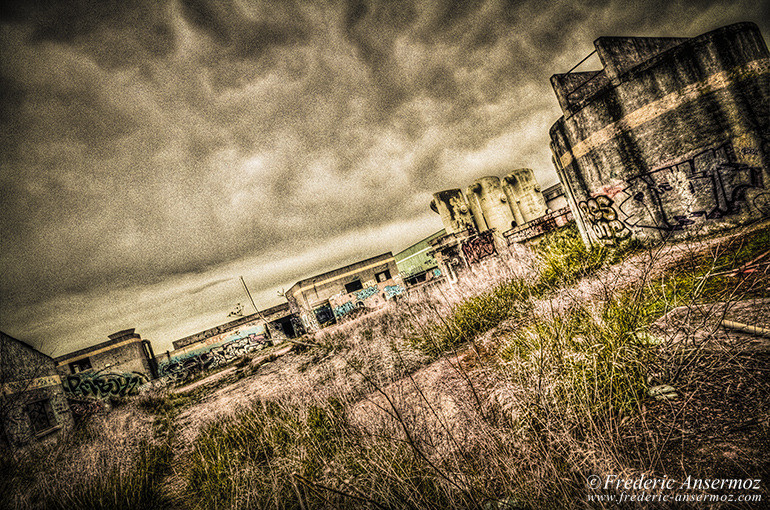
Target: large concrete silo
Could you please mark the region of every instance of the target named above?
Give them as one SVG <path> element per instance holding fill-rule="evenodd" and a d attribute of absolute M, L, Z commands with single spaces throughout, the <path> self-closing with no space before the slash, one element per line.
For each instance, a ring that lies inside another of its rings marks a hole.
<path fill-rule="evenodd" d="M 503 178 L 503 189 L 508 198 L 512 210 L 516 219 L 517 226 L 523 224 L 538 218 L 546 214 L 547 207 L 539 185 L 534 176 L 534 172 L 528 168 L 522 168 L 512 171 Z"/>
<path fill-rule="evenodd" d="M 508 198 L 501 185 L 500 178 L 495 176 L 487 176 L 479 179 L 472 184 L 468 189 L 468 200 L 472 203 L 477 203 L 482 213 L 487 229 L 494 229 L 500 232 L 504 232 L 512 228 L 514 217 L 508 204 Z"/>
<path fill-rule="evenodd" d="M 470 227 L 474 227 L 474 219 L 463 194 L 460 189 L 451 189 L 435 193 L 431 202 L 431 209 L 440 215 L 443 224 L 448 234 L 459 233 L 466 230 Z"/>

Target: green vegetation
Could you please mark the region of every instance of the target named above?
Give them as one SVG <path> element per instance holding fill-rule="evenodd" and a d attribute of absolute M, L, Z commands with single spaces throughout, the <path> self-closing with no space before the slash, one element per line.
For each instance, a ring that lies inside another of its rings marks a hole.
<path fill-rule="evenodd" d="M 272 402 L 258 402 L 230 417 L 218 420 L 201 431 L 193 446 L 185 476 L 187 483 L 188 501 L 194 502 L 194 508 L 394 508 L 402 507 L 445 508 L 447 503 L 446 495 L 425 466 L 414 454 L 407 443 L 373 438 L 352 425 L 342 402 L 332 399 L 324 405 L 299 406 Z"/>
<path fill-rule="evenodd" d="M 421 331 L 422 335 L 413 338 L 413 345 L 430 356 L 436 357 L 469 341 L 497 326 L 506 319 L 521 317 L 531 308 L 531 303 L 528 299 L 531 288 L 521 280 L 512 279 L 494 287 L 491 291 L 467 299 L 454 307 L 451 314 L 443 318 Z"/>
<path fill-rule="evenodd" d="M 770 246 L 770 228 L 717 243 L 677 246 L 685 254 L 662 259 L 661 251 L 627 242 L 615 246 L 586 248 L 573 225 L 549 236 L 536 247 L 537 266 L 526 276 L 511 277 L 512 272 L 477 274 L 456 289 L 409 302 L 320 335 L 275 365 L 282 370 L 296 370 L 285 383 L 289 388 L 201 422 L 185 414 L 184 431 L 193 433 L 180 454 L 171 454 L 180 412 L 233 381 L 258 374 L 259 364 L 276 360 L 275 354 L 258 361 L 241 359 L 239 373 L 181 395 L 151 392 L 128 400 L 117 412 L 143 415 L 146 429 L 105 433 L 103 421 L 91 423 L 72 440 L 78 454 L 59 452 L 50 459 L 58 467 L 75 461 L 72 478 L 41 477 L 32 468 L 43 460 L 14 464 L 16 493 L 27 491 L 28 499 L 17 499 L 17 509 L 37 497 L 41 508 L 247 508 L 305 509 L 314 508 L 571 508 L 586 503 L 586 476 L 597 473 L 653 473 L 675 471 L 678 466 L 661 462 L 687 412 L 689 400 L 658 402 L 649 394 L 652 385 L 671 384 L 684 396 L 684 381 L 704 382 L 694 367 L 707 358 L 708 366 L 721 376 L 743 372 L 732 367 L 744 358 L 727 353 L 732 365 L 721 365 L 723 352 L 703 352 L 654 337 L 649 325 L 676 306 L 767 295 L 767 281 L 750 274 L 733 276 L 734 270 L 753 260 Z M 611 281 L 597 270 L 631 257 L 638 276 Z M 730 388 L 721 379 L 714 382 L 715 396 Z M 175 473 L 173 498 L 165 487 L 170 472 Z M 89 447 L 99 452 L 95 462 L 86 462 Z"/>
<path fill-rule="evenodd" d="M 542 260 L 540 271 L 540 285 L 546 287 L 550 286 L 571 284 L 583 277 L 591 275 L 604 265 L 615 264 L 625 257 L 642 249 L 642 244 L 633 239 L 623 240 L 611 245 L 599 245 L 595 244 L 588 248 L 584 244 L 576 226 L 574 222 L 556 231 L 548 234 L 537 244 L 536 249 Z"/>

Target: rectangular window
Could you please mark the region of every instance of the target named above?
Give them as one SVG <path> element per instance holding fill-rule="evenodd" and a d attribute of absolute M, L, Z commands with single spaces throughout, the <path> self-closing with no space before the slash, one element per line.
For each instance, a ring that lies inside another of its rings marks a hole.
<path fill-rule="evenodd" d="M 384 271 L 376 274 L 376 280 L 379 284 L 379 282 L 383 282 L 390 279 L 391 275 L 389 269 Z"/>
<path fill-rule="evenodd" d="M 55 415 L 51 406 L 49 398 L 28 404 L 26 409 L 30 422 L 32 433 L 37 434 L 53 427 L 57 424 Z"/>
<path fill-rule="evenodd" d="M 90 358 L 85 358 L 80 360 L 75 361 L 69 364 L 70 369 L 72 374 L 75 374 L 87 370 L 91 370 L 92 366 L 90 362 Z"/>
<path fill-rule="evenodd" d="M 363 287 L 362 283 L 360 279 L 357 279 L 345 285 L 345 287 L 346 293 L 350 293 L 363 289 Z"/>

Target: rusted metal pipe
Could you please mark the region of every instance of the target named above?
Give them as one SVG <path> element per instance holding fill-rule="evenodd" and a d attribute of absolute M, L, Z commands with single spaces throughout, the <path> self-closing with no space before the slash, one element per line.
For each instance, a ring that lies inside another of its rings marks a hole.
<path fill-rule="evenodd" d="M 734 321 L 722 320 L 721 325 L 726 328 L 743 332 L 753 335 L 762 336 L 770 339 L 770 329 L 763 328 L 758 326 L 749 325 Z"/>

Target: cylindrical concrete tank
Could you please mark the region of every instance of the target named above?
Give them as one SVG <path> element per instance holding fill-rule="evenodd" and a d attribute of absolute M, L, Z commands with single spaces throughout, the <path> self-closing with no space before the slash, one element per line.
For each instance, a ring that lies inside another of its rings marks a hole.
<path fill-rule="evenodd" d="M 547 207 L 539 185 L 532 170 L 528 168 L 517 169 L 506 175 L 503 179 L 503 188 L 508 198 L 518 225 L 534 220 L 546 214 Z"/>
<path fill-rule="evenodd" d="M 752 23 L 738 23 L 689 39 L 601 37 L 594 42 L 603 67 L 592 74 L 589 82 L 576 80 L 573 72 L 553 76 L 551 80 L 564 114 L 550 129 L 551 145 L 560 179 L 585 242 L 612 242 L 630 237 L 654 241 L 688 237 L 726 229 L 770 217 L 770 72 L 770 53 L 758 27 Z"/>
<path fill-rule="evenodd" d="M 481 200 L 478 194 L 474 190 L 480 187 L 477 183 L 466 188 L 465 195 L 473 217 L 477 231 L 482 232 L 488 230 L 490 228 L 487 224 L 481 204 Z"/>
<path fill-rule="evenodd" d="M 477 202 L 480 206 L 486 225 L 488 229 L 494 229 L 500 232 L 504 232 L 513 227 L 514 217 L 508 204 L 508 197 L 504 192 L 501 185 L 500 178 L 495 176 L 488 176 L 479 179 L 472 185 L 468 189 L 468 199 L 471 203 Z"/>
<path fill-rule="evenodd" d="M 461 189 L 451 189 L 435 193 L 431 202 L 431 209 L 440 215 L 444 227 L 449 234 L 459 233 L 469 228 L 474 226 L 473 217 Z"/>

